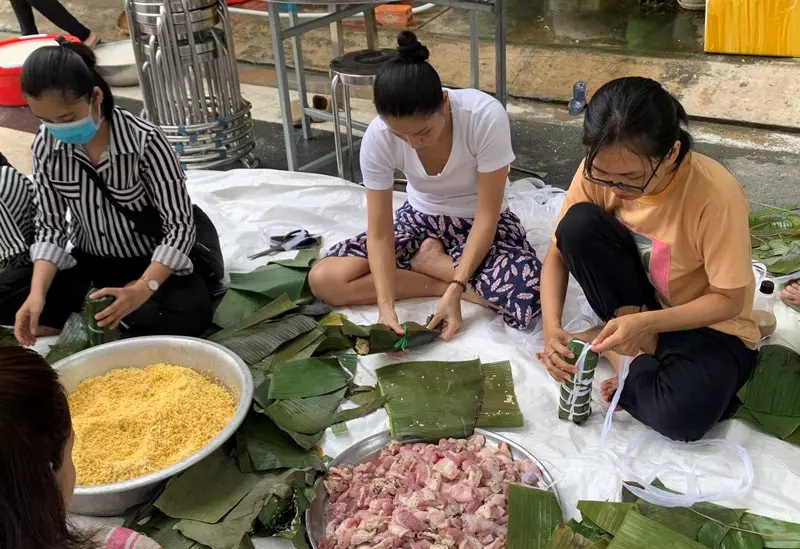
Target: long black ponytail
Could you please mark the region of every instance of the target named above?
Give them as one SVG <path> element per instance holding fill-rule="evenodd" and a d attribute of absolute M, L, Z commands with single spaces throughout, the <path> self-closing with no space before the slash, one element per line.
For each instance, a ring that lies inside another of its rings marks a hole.
<path fill-rule="evenodd" d="M 38 99 L 46 92 L 59 91 L 72 99 L 91 98 L 94 87 L 99 87 L 103 93 L 102 112 L 104 119 L 111 123 L 113 115 L 114 99 L 109 85 L 96 70 L 96 57 L 92 49 L 80 42 L 70 42 L 60 36 L 56 39 L 60 45 L 37 48 L 26 60 L 21 71 L 21 86 L 23 94 Z"/>

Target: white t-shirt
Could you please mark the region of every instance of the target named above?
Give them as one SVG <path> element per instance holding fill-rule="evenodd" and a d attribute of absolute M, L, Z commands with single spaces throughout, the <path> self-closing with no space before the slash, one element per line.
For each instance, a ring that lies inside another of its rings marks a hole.
<path fill-rule="evenodd" d="M 453 122 L 453 140 L 451 154 L 442 172 L 438 175 L 427 174 L 416 152 L 403 140 L 395 135 L 379 116 L 369 124 L 361 145 L 360 162 L 365 187 L 374 190 L 387 190 L 393 187 L 395 169 L 403 172 L 408 180 L 407 193 L 409 204 L 416 210 L 425 214 L 467 218 L 474 218 L 477 204 L 478 174 L 492 172 L 511 164 L 515 157 L 512 147 L 508 115 L 500 102 L 489 95 L 474 89 L 448 90 Z"/>

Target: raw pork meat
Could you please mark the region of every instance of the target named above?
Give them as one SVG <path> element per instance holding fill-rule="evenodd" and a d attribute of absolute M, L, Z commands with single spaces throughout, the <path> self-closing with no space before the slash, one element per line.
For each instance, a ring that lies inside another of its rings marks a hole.
<path fill-rule="evenodd" d="M 468 440 L 444 439 L 437 444 L 414 443 L 404 444 L 394 441 L 371 460 L 354 467 L 331 468 L 323 481 L 330 500 L 326 515 L 326 535 L 317 542 L 321 549 L 463 549 L 504 549 L 508 522 L 506 494 L 509 484 L 539 477 L 541 473 L 532 461 L 514 460 L 507 445 L 502 443 L 495 447 L 488 446 L 483 435 L 475 435 Z"/>

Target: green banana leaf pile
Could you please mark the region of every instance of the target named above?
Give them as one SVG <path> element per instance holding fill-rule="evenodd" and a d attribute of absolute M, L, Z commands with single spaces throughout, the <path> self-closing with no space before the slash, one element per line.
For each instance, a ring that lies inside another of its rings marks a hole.
<path fill-rule="evenodd" d="M 640 500 L 628 491 L 623 491 L 623 502 L 580 501 L 578 505 L 582 521 L 571 520 L 564 523 L 560 508 L 552 493 L 512 484 L 508 494 L 508 511 L 509 515 L 507 549 L 643 549 L 800 549 L 800 525 L 753 514 L 743 509 L 732 509 L 709 503 L 701 503 L 691 507 L 663 507 Z"/>
<path fill-rule="evenodd" d="M 376 371 L 379 393 L 387 399 L 385 406 L 389 419 L 391 433 L 394 438 L 412 437 L 433 440 L 444 438 L 463 438 L 471 435 L 475 427 L 515 428 L 523 426 L 524 421 L 518 406 L 509 362 L 481 364 L 480 360 L 459 362 L 421 362 L 399 363 L 380 368 Z"/>
<path fill-rule="evenodd" d="M 793 444 L 800 445 L 800 369 L 800 355 L 789 348 L 777 345 L 765 345 L 760 350 L 756 366 L 749 380 L 738 394 L 738 400 L 732 407 L 729 416 L 745 421 L 760 430 Z"/>
<path fill-rule="evenodd" d="M 772 275 L 788 275 L 800 271 L 800 207 L 793 205 L 792 206 L 768 207 L 751 212 L 749 216 L 749 223 L 753 258 L 765 264 Z"/>
<path fill-rule="evenodd" d="M 252 546 L 250 536 L 277 536 L 292 540 L 296 547 L 308 547 L 302 522 L 303 514 L 315 498 L 314 484 L 319 470 L 312 468 L 284 468 L 261 472 L 241 472 L 236 459 L 219 451 L 169 481 L 165 489 L 149 503 L 129 510 L 124 525 L 147 535 L 166 549 L 238 549 Z"/>

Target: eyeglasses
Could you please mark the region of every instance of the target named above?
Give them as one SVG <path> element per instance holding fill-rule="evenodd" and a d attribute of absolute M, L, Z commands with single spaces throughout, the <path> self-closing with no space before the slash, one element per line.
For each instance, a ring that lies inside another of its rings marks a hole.
<path fill-rule="evenodd" d="M 583 177 L 587 180 L 594 184 L 605 187 L 616 188 L 628 192 L 639 194 L 643 194 L 652 181 L 666 157 L 666 155 L 659 160 L 650 176 L 643 186 L 639 187 L 634 185 L 596 178 L 589 174 L 586 167 L 586 161 L 584 164 Z"/>

